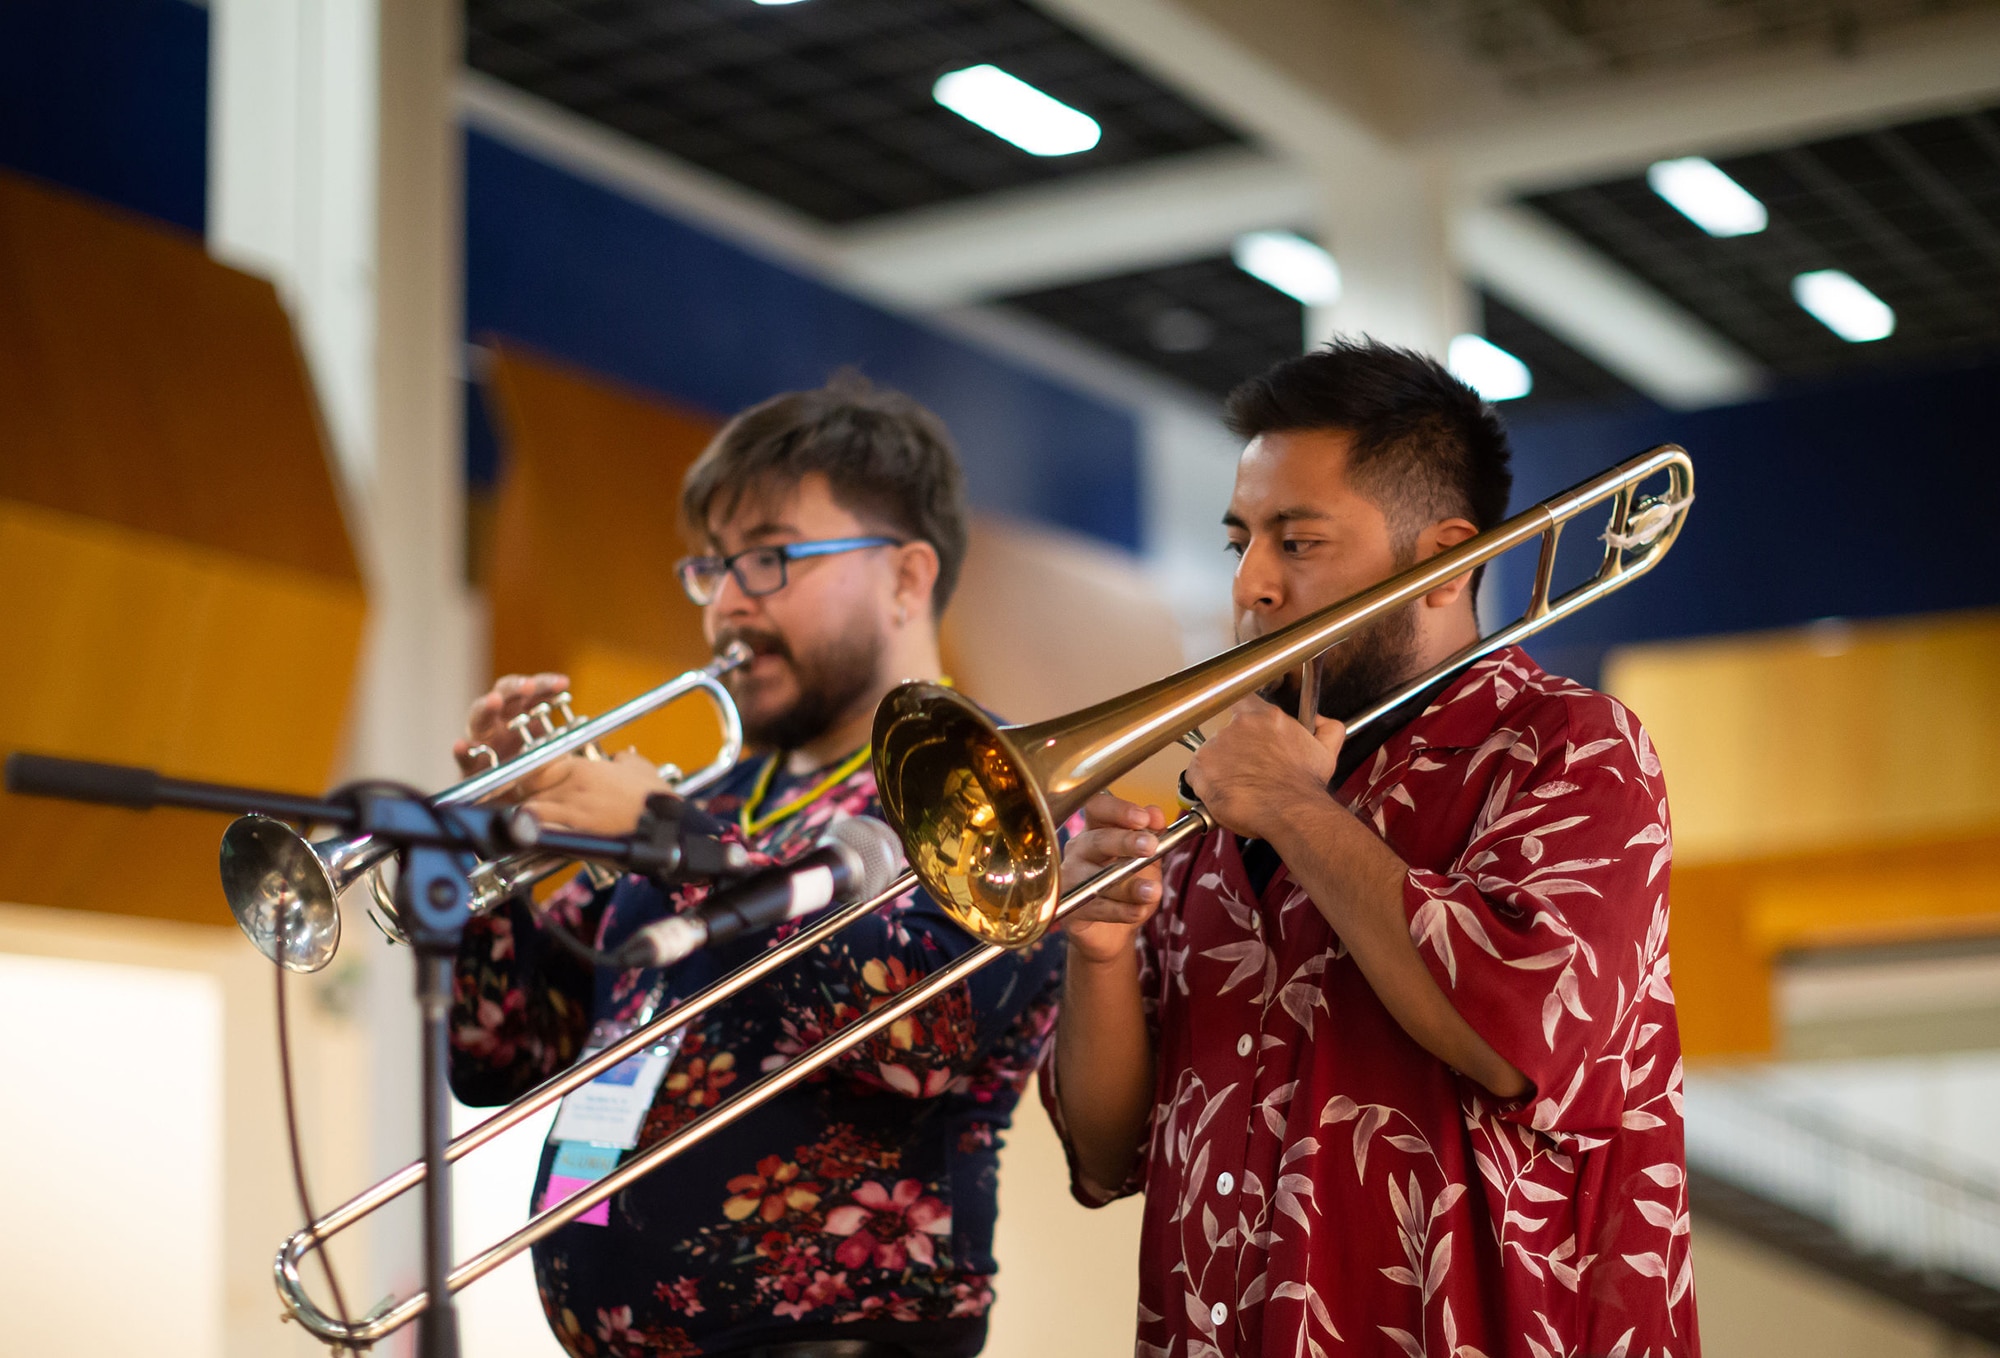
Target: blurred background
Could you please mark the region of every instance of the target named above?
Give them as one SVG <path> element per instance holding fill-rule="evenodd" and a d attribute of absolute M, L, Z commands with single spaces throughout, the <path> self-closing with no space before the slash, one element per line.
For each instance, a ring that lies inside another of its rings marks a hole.
<path fill-rule="evenodd" d="M 316 791 L 362 773 L 443 787 L 466 703 L 501 671 L 565 669 L 596 712 L 702 659 L 697 617 L 670 579 L 679 474 L 730 412 L 850 365 L 933 406 L 955 431 L 980 519 L 946 655 L 962 685 L 1014 719 L 1037 719 L 1131 687 L 1226 645 L 1229 566 L 1217 525 L 1234 469 L 1218 401 L 1236 380 L 1335 331 L 1362 331 L 1445 356 L 1511 423 L 1520 507 L 1662 440 L 1692 450 L 1701 497 L 1675 555 L 1651 578 L 1543 637 L 1538 657 L 1633 704 L 1661 747 L 1675 801 L 1672 957 L 1684 1040 L 1698 1300 L 1709 1355 L 1966 1355 L 2000 1351 L 2000 415 L 2000 5 L 1978 0 L 152 0 L 0 0 L 0 747 L 142 763 L 185 776 Z M 297 1221 L 283 1148 L 268 969 L 231 925 L 213 876 L 220 817 L 0 801 L 0 1349 L 19 1354 L 304 1355 L 318 1345 L 277 1319 L 269 1260 Z M 336 965 L 293 988 L 307 1160 L 323 1207 L 415 1157 L 417 1078 L 410 968 L 357 914 Z M 1137 1204 L 1087 1214 L 1068 1200 L 1054 1137 L 1030 1100 L 1005 1154 L 993 1355 L 1117 1354 L 1130 1346 Z M 523 1260 L 463 1295 L 469 1354 L 553 1355 Z M 458 1175 L 461 1244 L 485 1242 L 523 1218 L 539 1124 Z M 413 1285 L 417 1221 L 408 1213 L 342 1241 L 350 1300 Z M 713 733 L 681 714 L 636 737 L 655 758 L 701 759 Z M 1525 599 L 1530 563 L 1505 563 L 1485 593 L 1493 620 Z M 1130 786 L 1170 789 L 1167 764 Z"/>

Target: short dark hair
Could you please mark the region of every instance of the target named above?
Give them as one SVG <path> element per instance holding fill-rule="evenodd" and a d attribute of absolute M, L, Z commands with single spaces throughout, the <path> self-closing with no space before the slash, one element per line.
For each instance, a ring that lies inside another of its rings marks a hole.
<path fill-rule="evenodd" d="M 683 481 L 681 507 L 685 529 L 704 536 L 716 514 L 732 515 L 745 498 L 789 490 L 811 473 L 825 474 L 836 502 L 873 528 L 902 539 L 927 541 L 938 554 L 939 570 L 932 597 L 933 615 L 941 613 L 956 584 L 967 546 L 967 514 L 962 472 L 947 428 L 937 416 L 905 394 L 873 384 L 857 373 L 843 370 L 818 389 L 781 393 L 731 418 L 689 469 Z"/>
<path fill-rule="evenodd" d="M 1233 433 L 1248 440 L 1262 433 L 1330 429 L 1344 431 L 1353 437 L 1350 471 L 1358 487 L 1382 508 L 1403 549 L 1428 525 L 1448 517 L 1465 517 L 1483 532 L 1503 520 L 1512 486 L 1508 436 L 1493 407 L 1432 357 L 1363 337 L 1337 339 L 1310 353 L 1283 361 L 1234 388 L 1226 400 L 1226 423 Z"/>

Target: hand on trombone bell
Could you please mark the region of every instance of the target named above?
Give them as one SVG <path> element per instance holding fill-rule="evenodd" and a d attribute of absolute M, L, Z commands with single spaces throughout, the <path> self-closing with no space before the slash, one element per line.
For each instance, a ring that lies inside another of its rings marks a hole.
<path fill-rule="evenodd" d="M 582 755 L 563 758 L 511 785 L 499 797 L 522 805 L 547 826 L 578 833 L 614 836 L 633 832 L 650 796 L 672 790 L 653 765 L 632 747 L 606 760 Z M 488 748 L 502 761 L 514 758 L 523 749 L 520 731 L 509 723 L 568 690 L 568 677 L 554 672 L 528 676 L 504 676 L 468 710 L 467 735 L 453 745 L 461 771 L 474 775 L 490 765 L 480 747 Z"/>

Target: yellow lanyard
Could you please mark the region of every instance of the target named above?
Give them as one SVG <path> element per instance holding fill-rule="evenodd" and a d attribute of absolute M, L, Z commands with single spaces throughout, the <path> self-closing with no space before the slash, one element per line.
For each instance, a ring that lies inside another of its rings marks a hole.
<path fill-rule="evenodd" d="M 767 792 L 784 752 L 773 753 L 767 761 L 752 791 L 739 811 L 738 826 L 746 836 L 754 836 L 810 805 L 834 786 L 852 776 L 869 758 L 871 747 L 864 745 L 808 790 L 788 800 L 761 816 L 753 814 Z"/>

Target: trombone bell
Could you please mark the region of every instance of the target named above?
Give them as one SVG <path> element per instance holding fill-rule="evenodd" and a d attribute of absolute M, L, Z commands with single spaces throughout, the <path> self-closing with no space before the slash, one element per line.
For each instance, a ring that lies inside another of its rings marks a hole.
<path fill-rule="evenodd" d="M 911 851 L 910 864 L 942 908 L 979 941 L 1018 948 L 1036 940 L 1051 923 L 1059 895 L 1060 847 L 1042 783 L 1005 731 L 960 694 L 938 685 L 916 682 L 898 687 L 878 709 L 873 733 L 878 792 L 887 815 Z"/>
<path fill-rule="evenodd" d="M 223 888 L 233 914 L 245 934 L 268 959 L 279 962 L 278 933 L 284 930 L 283 966 L 294 972 L 315 972 L 329 963 L 339 943 L 341 923 L 336 899 L 353 874 L 340 881 L 338 851 L 344 841 L 328 841 L 331 853 L 311 843 L 285 822 L 258 815 L 248 815 L 233 821 L 221 843 L 220 865 Z"/>

